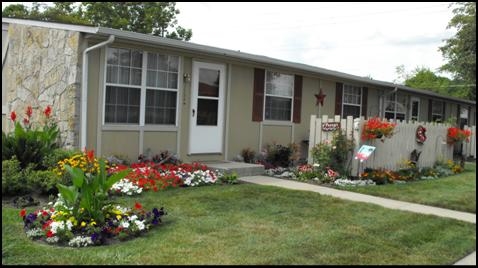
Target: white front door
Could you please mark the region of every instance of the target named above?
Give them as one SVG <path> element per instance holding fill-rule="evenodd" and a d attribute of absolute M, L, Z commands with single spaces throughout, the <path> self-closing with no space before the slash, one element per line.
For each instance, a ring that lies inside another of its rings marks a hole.
<path fill-rule="evenodd" d="M 189 154 L 212 153 L 222 153 L 223 149 L 224 110 L 225 88 L 225 69 L 224 65 L 215 64 L 200 62 L 193 62 L 192 86 L 190 120 L 189 149 Z"/>

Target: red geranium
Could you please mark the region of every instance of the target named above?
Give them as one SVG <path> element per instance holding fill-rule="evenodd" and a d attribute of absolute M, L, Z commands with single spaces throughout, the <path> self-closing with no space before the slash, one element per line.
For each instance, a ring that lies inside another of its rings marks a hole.
<path fill-rule="evenodd" d="M 13 111 L 12 110 L 10 117 L 12 121 L 15 121 L 17 116 L 15 115 L 17 114 Z"/>
<path fill-rule="evenodd" d="M 471 135 L 471 131 L 469 130 L 463 130 L 459 128 L 455 127 L 449 127 L 447 131 L 447 143 L 449 144 L 453 144 L 455 143 L 464 141 L 469 142 L 469 138 Z"/>

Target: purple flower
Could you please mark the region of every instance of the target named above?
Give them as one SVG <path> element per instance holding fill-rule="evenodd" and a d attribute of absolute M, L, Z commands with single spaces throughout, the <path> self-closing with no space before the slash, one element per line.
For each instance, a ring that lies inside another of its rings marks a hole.
<path fill-rule="evenodd" d="M 96 242 L 97 238 L 98 240 L 99 235 L 97 233 L 93 233 L 91 236 L 91 240 L 94 242 Z"/>

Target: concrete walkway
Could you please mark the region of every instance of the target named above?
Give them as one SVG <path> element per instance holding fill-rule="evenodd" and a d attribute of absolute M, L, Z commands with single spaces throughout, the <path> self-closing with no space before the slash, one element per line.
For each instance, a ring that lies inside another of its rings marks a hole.
<path fill-rule="evenodd" d="M 310 191 L 343 199 L 354 201 L 370 203 L 382 206 L 388 208 L 433 215 L 455 219 L 476 224 L 476 214 L 456 211 L 424 205 L 378 197 L 357 193 L 335 189 L 327 187 L 294 181 L 264 176 L 248 176 L 246 177 L 240 177 L 239 180 L 245 182 L 263 185 L 267 185 L 299 190 Z M 476 265 L 476 251 L 455 263 L 455 265 Z"/>

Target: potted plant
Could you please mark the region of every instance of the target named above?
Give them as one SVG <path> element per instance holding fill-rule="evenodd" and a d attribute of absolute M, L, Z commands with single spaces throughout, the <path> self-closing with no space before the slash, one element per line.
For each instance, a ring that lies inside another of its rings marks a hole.
<path fill-rule="evenodd" d="M 388 122 L 377 117 L 373 117 L 366 122 L 362 130 L 361 137 L 363 141 L 376 139 L 380 139 L 383 143 L 385 138 L 391 138 L 393 135 L 396 124 L 397 123 Z"/>
<path fill-rule="evenodd" d="M 471 131 L 469 130 L 463 130 L 459 128 L 455 127 L 449 127 L 447 131 L 447 143 L 451 145 L 453 144 L 462 142 L 466 140 L 466 142 L 469 142 L 469 138 L 471 135 Z"/>

